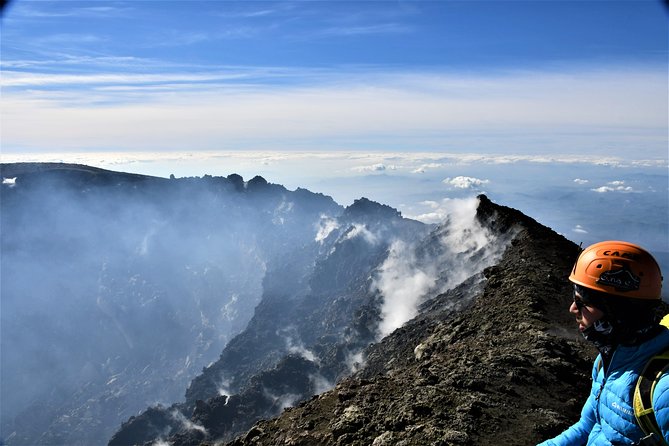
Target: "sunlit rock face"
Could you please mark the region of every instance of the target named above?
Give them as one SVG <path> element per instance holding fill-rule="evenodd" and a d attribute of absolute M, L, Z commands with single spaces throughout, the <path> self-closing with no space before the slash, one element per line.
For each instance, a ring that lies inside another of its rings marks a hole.
<path fill-rule="evenodd" d="M 464 282 L 473 290 L 439 307 L 454 312 L 467 305 L 483 280 L 480 271 L 496 263 L 517 230 L 513 225 L 495 226 L 494 211 L 483 219 L 479 200 L 466 200 L 441 225 L 427 225 L 403 218 L 397 210 L 363 198 L 344 208 L 329 197 L 302 189 L 291 191 L 257 176 L 247 182 L 239 176 L 166 179 L 118 173 L 78 165 L 6 164 L 2 166 L 2 282 L 2 439 L 8 444 L 107 444 L 128 444 L 169 440 L 179 442 L 230 439 L 260 419 L 278 415 L 282 410 L 332 388 L 336 382 L 365 368 L 369 345 L 380 341 L 417 316 L 440 295 Z"/>

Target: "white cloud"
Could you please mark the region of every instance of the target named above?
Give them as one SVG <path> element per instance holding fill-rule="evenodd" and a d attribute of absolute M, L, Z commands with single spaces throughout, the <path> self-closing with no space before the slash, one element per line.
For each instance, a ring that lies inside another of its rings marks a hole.
<path fill-rule="evenodd" d="M 230 384 L 230 380 L 223 378 L 221 378 L 218 386 L 217 387 L 218 395 L 220 396 L 224 396 L 228 397 L 233 394 L 232 393 L 229 388 Z"/>
<path fill-rule="evenodd" d="M 440 201 L 427 200 L 420 203 L 421 204 L 428 207 L 430 212 L 414 215 L 407 214 L 407 217 L 416 220 L 429 224 L 438 224 L 447 220 L 450 215 L 459 215 L 463 212 L 476 212 L 470 208 L 476 205 L 477 201 L 470 198 L 460 199 L 445 198 Z"/>
<path fill-rule="evenodd" d="M 472 177 L 464 176 L 458 176 L 453 178 L 447 178 L 442 182 L 444 183 L 460 189 L 468 189 L 481 186 L 490 182 L 486 179 L 480 179 Z"/>
<path fill-rule="evenodd" d="M 580 184 L 580 185 L 589 183 L 589 180 L 585 179 L 578 179 L 578 178 L 573 180 L 575 183 Z"/>
<path fill-rule="evenodd" d="M 431 163 L 427 164 L 424 164 L 412 171 L 412 173 L 424 173 L 428 170 L 435 169 L 442 167 L 443 167 L 443 163 Z"/>
<path fill-rule="evenodd" d="M 2 88 L 21 87 L 29 87 L 34 88 L 60 86 L 108 85 L 115 86 L 111 91 L 116 91 L 137 86 L 151 87 L 158 83 L 168 85 L 171 89 L 175 89 L 177 84 L 186 83 L 179 88 L 188 87 L 190 83 L 233 80 L 248 77 L 246 74 L 230 72 L 180 73 L 144 74 L 130 73 L 117 74 L 113 73 L 83 74 L 58 74 L 36 73 L 17 71 L 3 71 Z M 78 94 L 78 91 L 74 91 L 70 94 Z"/>
<path fill-rule="evenodd" d="M 360 172 L 382 172 L 388 170 L 396 170 L 396 166 L 392 165 L 389 166 L 381 163 L 376 164 L 364 166 L 356 166 L 352 168 L 353 171 Z"/>
<path fill-rule="evenodd" d="M 607 183 L 607 185 L 596 188 L 590 189 L 593 191 L 598 193 L 617 192 L 634 192 L 634 189 L 630 186 L 626 186 L 624 181 L 614 181 Z"/>
<path fill-rule="evenodd" d="M 439 208 L 439 202 L 431 200 L 427 200 L 419 203 L 419 204 L 427 206 L 433 209 L 435 209 Z"/>
<path fill-rule="evenodd" d="M 51 9 L 37 7 L 38 3 L 33 3 L 21 2 L 12 9 L 12 14 L 25 18 L 34 18 L 39 19 L 50 18 L 74 17 L 83 18 L 109 18 L 112 16 L 122 16 L 132 12 L 132 8 L 126 7 L 100 6 L 75 7 L 68 9 L 51 10 Z"/>
<path fill-rule="evenodd" d="M 321 362 L 314 352 L 306 348 L 299 337 L 296 327 L 292 326 L 288 326 L 277 331 L 276 334 L 284 340 L 286 349 L 289 353 L 297 355 L 308 361 L 318 364 Z"/>
<path fill-rule="evenodd" d="M 272 400 L 274 406 L 279 408 L 280 411 L 293 406 L 299 399 L 301 395 L 288 393 L 280 395 L 276 395 L 270 392 L 268 389 L 264 388 L 263 391 L 266 397 Z"/>
<path fill-rule="evenodd" d="M 406 26 L 394 23 L 384 23 L 384 24 L 360 26 L 341 27 L 329 28 L 324 30 L 316 35 L 315 37 L 322 36 L 351 36 L 377 34 L 391 34 L 406 33 L 410 31 Z"/>
<path fill-rule="evenodd" d="M 582 234 L 586 234 L 589 232 L 580 225 L 578 223 L 572 230 L 573 232 Z"/>

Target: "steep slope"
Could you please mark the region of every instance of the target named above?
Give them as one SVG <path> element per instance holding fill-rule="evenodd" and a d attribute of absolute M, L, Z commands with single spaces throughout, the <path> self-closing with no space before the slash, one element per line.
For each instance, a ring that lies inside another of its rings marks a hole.
<path fill-rule="evenodd" d="M 86 445 L 105 444 L 121 422 L 151 404 L 180 400 L 190 380 L 217 357 L 228 341 L 245 328 L 261 298 L 267 270 L 287 279 L 274 284 L 276 292 L 292 294 L 302 276 L 312 268 L 320 246 L 315 240 L 322 220 L 337 217 L 345 209 L 326 196 L 299 189 L 293 192 L 257 177 L 245 182 L 240 176 L 169 179 L 114 172 L 79 165 L 61 164 L 2 164 L 1 211 L 2 360 L 0 441 L 13 445 L 57 444 Z"/>
<path fill-rule="evenodd" d="M 483 272 L 486 278 L 471 306 L 453 312 L 453 304 L 472 292 L 471 283 L 466 283 L 427 302 L 420 315 L 369 349 L 366 366 L 353 376 L 340 382 L 334 389 L 286 411 L 276 419 L 261 422 L 228 445 L 429 445 L 532 445 L 559 432 L 576 419 L 589 387 L 589 371 L 594 351 L 577 337 L 573 321 L 566 311 L 570 301 L 570 287 L 566 278 L 577 252 L 577 246 L 516 211 L 492 204 L 482 196 L 477 216 L 495 231 L 505 232 L 516 226 L 519 231 L 499 262 Z"/>
<path fill-rule="evenodd" d="M 376 338 L 375 328 L 378 318 L 375 295 L 370 290 L 371 275 L 387 255 L 392 240 L 401 240 L 409 244 L 427 234 L 431 228 L 416 221 L 404 219 L 396 210 L 361 198 L 344 210 L 341 216 L 330 220 L 317 245 L 318 254 L 313 265 L 302 275 L 286 275 L 285 264 L 277 263 L 277 269 L 268 268 L 263 281 L 263 297 L 246 329 L 228 343 L 217 361 L 204 369 L 202 374 L 195 378 L 187 389 L 185 402 L 162 408 L 152 408 L 141 415 L 130 419 L 110 441 L 111 445 L 133 444 L 146 442 L 185 430 L 187 435 L 192 424 L 184 421 L 193 411 L 223 420 L 215 431 L 215 437 L 229 437 L 248 428 L 254 420 L 275 416 L 282 409 L 321 391 L 329 389 L 339 377 L 350 374 L 351 358 Z M 285 286 L 293 280 L 294 286 Z"/>
<path fill-rule="evenodd" d="M 431 227 L 403 218 L 396 210 L 361 198 L 345 210 L 341 216 L 328 222 L 320 238 L 321 252 L 302 288 L 296 287 L 290 295 L 275 293 L 271 284 L 287 278 L 278 278 L 269 269 L 266 275 L 263 298 L 247 328 L 226 346 L 220 358 L 192 382 L 186 393 L 186 402 L 166 407 L 155 407 L 125 423 L 110 441 L 110 445 L 138 444 L 166 440 L 180 444 L 198 444 L 202 441 L 224 441 L 247 429 L 255 420 L 275 416 L 283 409 L 331 388 L 336 382 L 360 368 L 366 348 L 417 314 L 418 306 L 426 299 L 456 285 L 496 262 L 511 237 L 485 228 L 475 218 L 476 200 L 463 202 L 461 215 L 449 217 L 441 226 Z M 477 276 L 469 281 L 473 287 L 479 282 Z M 464 305 L 465 299 L 453 304 L 453 308 Z"/>

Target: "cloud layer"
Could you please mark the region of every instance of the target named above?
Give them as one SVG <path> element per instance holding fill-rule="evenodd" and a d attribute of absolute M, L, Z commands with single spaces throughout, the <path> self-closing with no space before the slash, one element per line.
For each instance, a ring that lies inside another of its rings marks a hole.
<path fill-rule="evenodd" d="M 666 94 L 666 77 L 660 69 L 623 69 L 550 72 L 510 72 L 476 76 L 447 73 L 352 71 L 337 73 L 333 71 L 235 67 L 206 71 L 151 74 L 135 73 L 56 74 L 13 70 L 3 70 L 3 146 L 11 151 L 20 149 L 159 150 L 280 149 L 359 149 L 367 144 L 382 145 L 388 149 L 417 150 L 450 147 L 543 152 L 555 151 L 580 153 L 606 146 L 609 153 L 621 155 L 640 143 L 650 158 L 666 156 Z M 383 167 L 370 165 L 370 170 Z"/>

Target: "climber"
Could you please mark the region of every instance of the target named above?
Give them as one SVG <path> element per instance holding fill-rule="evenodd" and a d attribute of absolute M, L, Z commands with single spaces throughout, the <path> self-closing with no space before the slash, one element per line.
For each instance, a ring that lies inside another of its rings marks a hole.
<path fill-rule="evenodd" d="M 618 241 L 605 241 L 593 245 L 583 250 L 574 266 L 569 279 L 574 285 L 574 300 L 569 309 L 575 317 L 584 338 L 594 344 L 600 352 L 592 368 L 592 388 L 578 422 L 553 439 L 544 442 L 539 446 L 599 445 L 669 445 L 669 368 L 654 373 L 653 377 L 644 383 L 652 382 L 654 391 L 646 398 L 654 411 L 654 419 L 635 411 L 635 405 L 639 400 L 635 393 L 640 376 L 648 375 L 650 359 L 656 365 L 660 354 L 669 350 L 669 329 L 659 322 L 662 318 L 660 310 L 662 277 L 659 266 L 650 253 L 635 244 Z M 653 421 L 654 433 L 644 427 L 649 420 Z M 662 367 L 669 365 L 669 360 L 663 359 Z"/>

